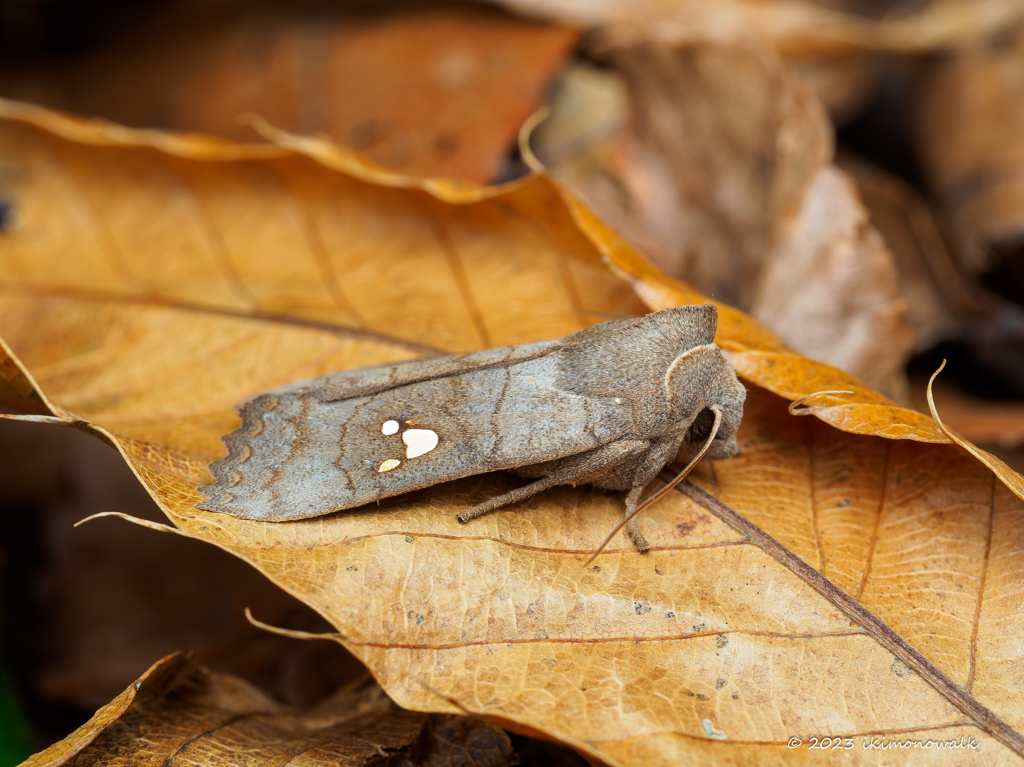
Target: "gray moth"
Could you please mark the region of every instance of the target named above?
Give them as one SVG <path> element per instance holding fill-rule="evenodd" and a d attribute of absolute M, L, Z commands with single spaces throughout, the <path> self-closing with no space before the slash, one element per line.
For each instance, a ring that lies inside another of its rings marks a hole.
<path fill-rule="evenodd" d="M 684 446 L 704 444 L 709 458 L 724 459 L 737 454 L 736 431 L 741 421 L 745 390 L 714 341 L 718 311 L 711 303 L 663 310 L 643 317 L 608 321 L 559 339 L 341 372 L 284 387 L 252 398 L 240 407 L 241 428 L 223 437 L 229 455 L 210 465 L 216 482 L 200 489 L 207 498 L 197 508 L 260 521 L 288 521 L 324 515 L 459 478 L 503 469 L 536 481 L 483 502 L 458 515 L 463 522 L 557 485 L 587 483 L 602 488 L 626 491 L 626 517 L 638 509 L 644 488 Z M 649 548 L 633 517 L 627 531 L 639 549 Z"/>

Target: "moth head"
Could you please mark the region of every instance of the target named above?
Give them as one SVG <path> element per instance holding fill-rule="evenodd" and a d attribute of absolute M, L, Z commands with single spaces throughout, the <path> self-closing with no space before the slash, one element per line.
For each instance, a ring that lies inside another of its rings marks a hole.
<path fill-rule="evenodd" d="M 707 440 L 715 419 L 715 409 L 723 413 L 720 427 L 706 455 L 715 460 L 733 457 L 738 453 L 736 434 L 741 420 L 746 392 L 732 367 L 715 344 L 711 343 L 685 351 L 675 360 L 666 375 L 665 384 L 670 407 L 684 427 L 683 442 L 700 446 Z"/>

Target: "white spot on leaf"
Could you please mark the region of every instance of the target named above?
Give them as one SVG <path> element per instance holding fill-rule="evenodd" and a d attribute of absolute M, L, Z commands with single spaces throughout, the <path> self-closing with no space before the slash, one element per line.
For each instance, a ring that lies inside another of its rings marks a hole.
<path fill-rule="evenodd" d="M 407 447 L 406 455 L 408 459 L 420 456 L 429 452 L 437 446 L 438 442 L 438 436 L 434 431 L 427 429 L 408 429 L 402 434 L 402 438 Z"/>
<path fill-rule="evenodd" d="M 390 436 L 398 432 L 399 426 L 398 422 L 392 419 L 384 422 L 381 430 L 382 434 Z"/>
<path fill-rule="evenodd" d="M 396 468 L 400 465 L 401 461 L 394 459 L 387 459 L 381 463 L 377 470 L 380 473 L 388 472 Z"/>

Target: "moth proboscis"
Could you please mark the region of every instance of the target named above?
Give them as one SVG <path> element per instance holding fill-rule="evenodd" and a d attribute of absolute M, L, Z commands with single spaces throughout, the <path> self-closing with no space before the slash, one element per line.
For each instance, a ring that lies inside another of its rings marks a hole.
<path fill-rule="evenodd" d="M 587 483 L 604 489 L 627 490 L 625 516 L 629 536 L 641 552 L 650 548 L 632 515 L 641 508 L 643 488 L 687 445 L 703 444 L 708 457 L 721 460 L 737 454 L 736 431 L 741 421 L 745 390 L 714 341 L 718 311 L 711 303 L 671 308 L 637 318 L 608 321 L 559 339 L 341 372 L 283 387 L 249 400 L 240 407 L 241 427 L 224 437 L 229 455 L 210 465 L 216 482 L 200 490 L 208 497 L 198 508 L 260 521 L 288 521 L 322 515 L 475 474 L 505 469 L 535 481 L 464 510 L 458 517 L 464 522 L 558 485 Z"/>

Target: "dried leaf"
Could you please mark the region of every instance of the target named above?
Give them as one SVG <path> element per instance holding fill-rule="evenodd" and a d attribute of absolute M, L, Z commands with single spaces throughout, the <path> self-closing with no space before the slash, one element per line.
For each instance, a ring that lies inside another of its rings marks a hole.
<path fill-rule="evenodd" d="M 180 4 L 89 57 L 40 68 L 21 64 L 0 75 L 0 94 L 92 117 L 102 117 L 126 125 L 202 132 L 239 140 L 256 138 L 243 117 L 251 113 L 297 133 L 325 134 L 389 168 L 411 175 L 449 177 L 486 185 L 504 172 L 504 162 L 521 124 L 538 107 L 544 86 L 576 42 L 577 34 L 569 29 L 525 23 L 495 14 L 443 11 L 425 11 L 380 17 L 259 13 L 225 24 L 220 15 Z"/>
<path fill-rule="evenodd" d="M 615 70 L 574 59 L 554 80 L 546 108 L 534 118 L 534 122 L 527 126 L 531 151 L 541 158 L 546 166 L 558 168 L 570 177 L 585 176 L 599 171 L 603 145 L 626 128 L 629 118 L 629 101 L 628 84 L 622 74 Z M 592 169 L 591 164 L 599 166 Z"/>
<path fill-rule="evenodd" d="M 760 274 L 765 252 L 772 247 L 780 219 L 795 214 L 817 170 L 827 163 L 832 148 L 829 124 L 820 106 L 798 83 L 783 73 L 776 58 L 753 41 L 731 45 L 704 43 L 676 49 L 639 42 L 618 33 L 604 41 L 613 69 L 623 75 L 629 91 L 633 124 L 631 132 L 621 138 L 608 167 L 592 167 L 564 178 L 556 165 L 554 176 L 567 182 L 607 220 L 643 246 L 662 267 L 728 304 L 749 307 L 757 280 L 747 276 Z M 539 160 L 547 164 L 552 162 L 544 144 L 534 147 Z"/>
<path fill-rule="evenodd" d="M 905 390 L 903 368 L 914 340 L 905 320 L 906 303 L 897 289 L 897 275 L 892 256 L 881 235 L 869 224 L 867 211 L 862 206 L 853 180 L 834 166 L 820 169 L 806 194 L 799 215 L 783 229 L 779 243 L 767 261 L 749 312 L 806 356 L 819 359 L 853 373 L 874 389 L 889 392 Z"/>
<path fill-rule="evenodd" d="M 65 764 L 76 757 L 83 749 L 112 724 L 117 721 L 132 704 L 140 690 L 145 686 L 147 690 L 163 688 L 181 667 L 185 661 L 184 656 L 179 655 L 167 658 L 150 668 L 120 695 L 105 706 L 99 709 L 91 719 L 66 738 L 27 759 L 20 767 L 54 767 Z"/>
<path fill-rule="evenodd" d="M 939 341 L 957 334 L 964 318 L 978 315 L 980 311 L 970 290 L 947 249 L 938 225 L 928 206 L 918 193 L 904 181 L 860 159 L 847 156 L 840 158 L 839 164 L 856 182 L 861 197 L 870 214 L 870 222 L 883 236 L 893 256 L 898 273 L 899 295 L 907 300 L 907 321 L 913 333 L 915 351 L 922 352 L 932 347 Z"/>
<path fill-rule="evenodd" d="M 165 764 L 172 759 L 207 765 L 259 765 L 284 762 L 297 765 L 338 765 L 349 767 L 388 765 L 442 767 L 464 763 L 466 757 L 481 767 L 502 767 L 516 762 L 508 737 L 497 727 L 463 717 L 431 716 L 401 710 L 371 681 L 345 688 L 316 707 L 303 711 L 276 703 L 239 678 L 208 671 L 180 652 L 157 663 L 90 722 L 64 740 L 26 761 L 25 767 L 48 765 L 131 765 L 135 767 Z"/>
<path fill-rule="evenodd" d="M 947 248 L 928 206 L 908 184 L 865 162 L 845 157 L 841 165 L 854 175 L 874 225 L 882 231 L 893 252 L 899 272 L 900 292 L 908 301 L 907 319 L 914 331 L 916 352 L 928 352 L 924 360 L 949 353 L 955 359 L 960 345 L 971 352 L 950 363 L 950 380 L 937 380 L 938 402 L 945 421 L 969 440 L 994 445 L 1006 450 L 1024 442 L 1024 422 L 1021 403 L 981 401 L 949 382 L 990 386 L 994 374 L 1006 373 L 1005 388 L 1011 387 L 1013 358 L 1006 360 L 1006 351 L 1012 348 L 1014 332 L 1012 304 L 994 302 L 968 283 Z M 925 394 L 927 378 L 917 377 L 909 391 L 917 410 L 928 410 Z"/>
<path fill-rule="evenodd" d="M 834 125 L 841 126 L 855 118 L 868 104 L 876 92 L 885 70 L 880 57 L 872 54 L 857 53 L 840 56 L 799 57 L 787 59 L 786 64 L 791 73 L 811 90 L 827 110 Z"/>
<path fill-rule="evenodd" d="M 621 498 L 582 488 L 553 489 L 521 507 L 460 526 L 454 514 L 513 482 L 502 474 L 468 478 L 364 510 L 272 526 L 196 510 L 209 460 L 222 454 L 219 437 L 238 423 L 232 405 L 248 394 L 321 372 L 454 349 L 555 337 L 595 319 L 580 312 L 642 312 L 629 284 L 652 306 L 700 300 L 699 294 L 659 273 L 607 225 L 542 175 L 499 190 L 462 191 L 379 173 L 324 142 L 278 136 L 292 151 L 261 160 L 229 146 L 221 162 L 174 137 L 133 134 L 164 149 L 89 146 L 56 136 L 86 129 L 34 112 L 36 123 L 7 119 L 2 156 L 20 167 L 14 198 L 26 224 L 0 247 L 8 277 L 0 296 L 0 330 L 10 347 L 11 391 L 33 391 L 29 370 L 59 416 L 82 418 L 116 445 L 179 530 L 239 556 L 329 619 L 349 648 L 404 708 L 453 713 L 467 711 L 523 731 L 544 733 L 609 764 L 750 763 L 806 756 L 786 745 L 791 736 L 974 738 L 984 759 L 1010 758 L 988 732 L 1024 752 L 1017 734 L 980 716 L 970 720 L 950 703 L 952 691 L 989 707 L 1013 728 L 1024 726 L 1019 638 L 1024 628 L 1020 578 L 1024 505 L 980 464 L 949 441 L 930 419 L 894 405 L 833 368 L 799 357 L 747 316 L 722 306 L 719 340 L 749 382 L 794 397 L 824 388 L 856 391 L 837 406 L 811 401 L 808 409 L 845 429 L 894 439 L 846 434 L 814 419 L 793 419 L 780 399 L 752 388 L 738 458 L 703 467 L 699 482 L 853 596 L 938 667 L 931 684 L 797 576 L 682 494 L 672 494 L 645 514 L 642 526 L 656 550 L 644 557 L 620 539 L 586 571 L 579 567 L 621 514 Z M 133 277 L 108 266 L 79 287 L 50 244 L 101 237 Z M 77 220 L 44 213 L 56 203 L 91 216 L 61 239 L 51 232 Z M 1024 494 L 1019 476 L 1006 469 L 1000 477 Z M 311 232 L 326 246 L 307 258 Z M 194 211 L 209 211 L 199 240 Z M 924 764 L 935 751 L 920 750 L 909 757 Z"/>
<path fill-rule="evenodd" d="M 1024 14 L 1024 4 L 1019 0 L 934 0 L 922 2 L 858 2 L 854 0 L 720 0 L 712 4 L 695 0 L 642 0 L 624 4 L 597 4 L 572 0 L 499 0 L 500 4 L 536 18 L 585 27 L 628 24 L 652 42 L 675 45 L 703 42 L 733 43 L 757 36 L 785 58 L 791 72 L 815 93 L 838 124 L 843 124 L 860 110 L 875 91 L 880 75 L 881 52 L 912 53 L 976 46 L 1016 26 Z"/>
<path fill-rule="evenodd" d="M 828 163 L 832 151 L 829 125 L 820 106 L 768 51 L 751 42 L 729 45 L 702 43 L 676 48 L 632 41 L 622 33 L 608 33 L 609 59 L 628 81 L 634 127 L 574 158 L 564 148 L 572 142 L 538 129 L 536 153 L 554 175 L 658 262 L 668 273 L 725 302 L 747 311 L 799 352 L 847 370 L 877 390 L 903 392 L 903 371 L 912 340 L 904 319 L 905 303 L 898 294 L 893 259 L 878 233 L 872 229 L 852 183 Z M 575 107 L 574 100 L 564 95 L 554 106 Z M 564 135 L 563 121 L 556 113 L 555 130 Z M 563 81 L 562 91 L 571 91 L 571 82 Z"/>

